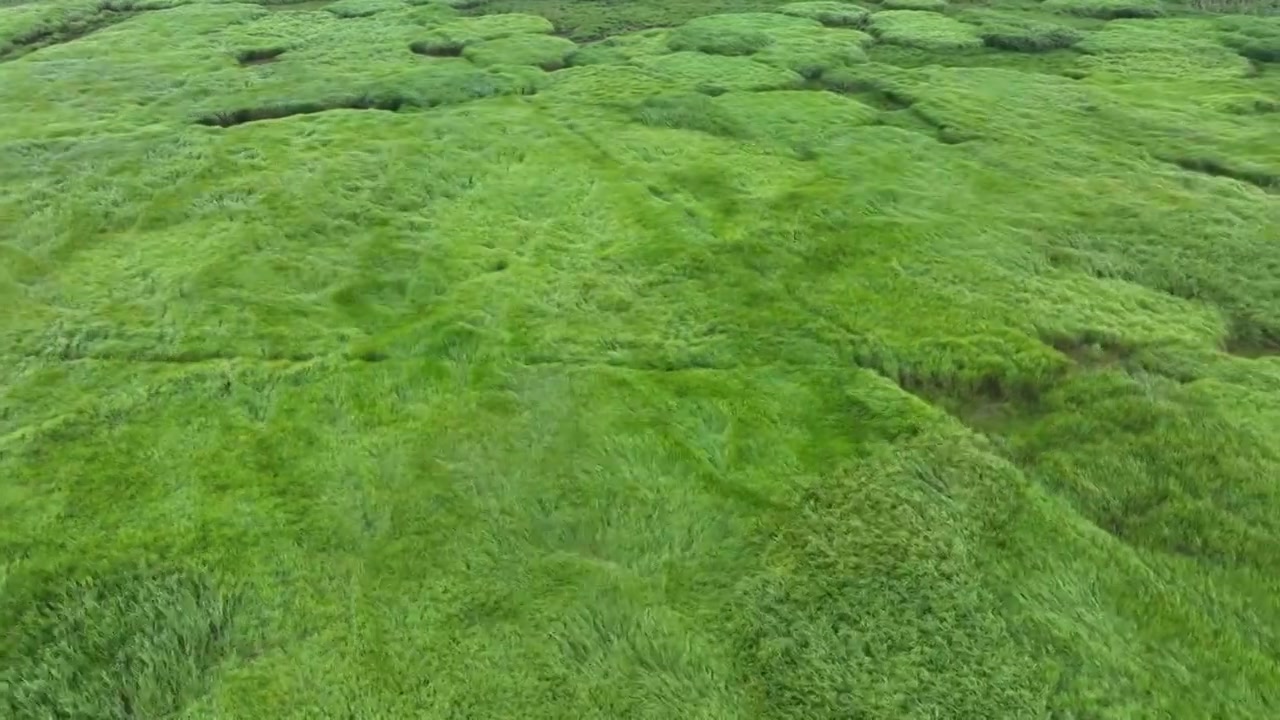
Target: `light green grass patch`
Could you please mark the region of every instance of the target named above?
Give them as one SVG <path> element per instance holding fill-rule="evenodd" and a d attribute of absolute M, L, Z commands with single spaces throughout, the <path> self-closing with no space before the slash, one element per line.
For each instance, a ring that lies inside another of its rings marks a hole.
<path fill-rule="evenodd" d="M 714 103 L 726 116 L 735 120 L 744 128 L 742 136 L 749 139 L 766 140 L 790 147 L 819 153 L 830 143 L 840 138 L 856 133 L 858 127 L 872 123 L 878 116 L 877 110 L 854 99 L 829 92 L 801 91 L 783 91 L 752 93 L 733 92 L 714 98 Z"/>
<path fill-rule="evenodd" d="M 932 50 L 957 50 L 981 47 L 983 42 L 973 27 L 945 16 L 930 12 L 911 10 L 887 10 L 872 14 L 870 32 L 883 42 Z"/>
<path fill-rule="evenodd" d="M 576 44 L 566 39 L 548 35 L 532 35 L 522 34 L 491 40 L 484 41 L 468 46 L 463 53 L 464 57 L 480 66 L 501 65 L 531 65 L 547 70 L 557 70 L 564 67 L 568 58 L 577 48 Z"/>
<path fill-rule="evenodd" d="M 860 28 L 866 25 L 870 15 L 870 11 L 858 5 L 832 0 L 814 0 L 809 2 L 790 3 L 777 8 L 779 13 L 812 19 L 830 27 L 849 27 Z"/>
<path fill-rule="evenodd" d="M 665 54 L 669 52 L 669 31 L 665 29 L 655 29 L 612 37 L 580 47 L 571 57 L 571 65 L 586 65 L 624 62 L 640 56 Z"/>
<path fill-rule="evenodd" d="M 523 14 L 502 14 L 459 19 L 433 29 L 421 36 L 414 44 L 414 51 L 426 55 L 458 55 L 466 46 L 483 41 L 503 38 L 515 35 L 536 34 L 549 34 L 555 30 L 550 21 L 538 16 Z"/>
<path fill-rule="evenodd" d="M 802 80 L 801 76 L 790 70 L 772 66 L 743 57 L 731 57 L 692 52 L 677 52 L 668 55 L 636 58 L 633 63 L 662 77 L 674 88 L 686 88 L 714 94 L 734 90 L 759 90 L 783 88 L 799 84 Z"/>
<path fill-rule="evenodd" d="M 1081 40 L 1086 34 L 1082 31 L 1065 24 L 1025 17 L 1019 14 L 978 9 L 965 10 L 957 19 L 977 26 L 979 35 L 987 47 L 1018 52 L 1044 52 L 1071 47 Z"/>
<path fill-rule="evenodd" d="M 567 68 L 553 74 L 546 89 L 539 93 L 538 101 L 572 102 L 587 105 L 629 105 L 640 100 L 669 91 L 670 85 L 667 77 L 655 69 L 639 65 L 623 65 L 601 64 Z"/>
<path fill-rule="evenodd" d="M 1115 20 L 1080 42 L 1078 48 L 1090 54 L 1077 63 L 1092 76 L 1103 74 L 1116 78 L 1185 77 L 1192 68 L 1201 68 L 1196 74 L 1202 77 L 1240 78 L 1249 72 L 1249 63 L 1245 58 L 1223 45 L 1212 31 L 1214 26 L 1210 21 L 1193 19 L 1154 19 L 1150 20 Z"/>
<path fill-rule="evenodd" d="M 749 55 L 768 47 L 780 33 L 799 28 L 817 28 L 821 25 L 814 20 L 786 15 L 767 13 L 743 13 L 706 16 L 690 21 L 671 33 L 668 40 L 671 50 L 692 51 L 721 55 Z"/>

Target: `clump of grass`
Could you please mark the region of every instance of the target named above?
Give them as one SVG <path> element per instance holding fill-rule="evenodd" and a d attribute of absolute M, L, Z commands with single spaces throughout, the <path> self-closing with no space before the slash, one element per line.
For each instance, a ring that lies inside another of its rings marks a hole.
<path fill-rule="evenodd" d="M 856 4 L 827 0 L 812 0 L 814 1 L 790 3 L 777 8 L 779 13 L 812 19 L 830 27 L 849 27 L 858 28 L 865 27 L 870 17 L 870 11 Z"/>
<path fill-rule="evenodd" d="M 461 54 L 461 49 L 475 43 L 518 35 L 549 34 L 554 31 L 553 25 L 546 19 L 538 16 L 523 14 L 502 14 L 459 19 L 428 31 L 423 37 L 412 44 L 411 49 L 419 54 L 444 56 Z"/>
<path fill-rule="evenodd" d="M 6 634 L 0 645 L 0 705 L 6 717 L 61 717 L 106 718 L 162 717 L 174 715 L 208 688 L 221 662 L 248 646 L 237 625 L 243 599 L 200 574 L 136 572 L 116 576 L 57 582 L 23 609 L 5 608 Z"/>
<path fill-rule="evenodd" d="M 883 0 L 881 6 L 886 9 L 899 10 L 914 10 L 940 12 L 946 9 L 949 6 L 947 0 Z"/>
<path fill-rule="evenodd" d="M 402 0 L 337 0 L 324 6 L 324 10 L 338 17 L 345 18 L 355 18 L 368 17 L 380 13 L 405 7 L 406 3 Z"/>
<path fill-rule="evenodd" d="M 963 50 L 981 47 L 983 42 L 973 27 L 948 17 L 931 12 L 910 10 L 888 10 L 875 13 L 871 17 L 870 32 L 884 42 L 932 50 Z"/>
<path fill-rule="evenodd" d="M 503 65 L 532 65 L 548 71 L 558 70 L 566 66 L 567 59 L 577 48 L 576 44 L 569 40 L 551 35 L 536 35 L 522 34 L 491 40 L 483 41 L 466 47 L 463 56 L 480 66 Z"/>
<path fill-rule="evenodd" d="M 1280 13 L 1280 0 L 1190 0 L 1190 6 L 1203 12 L 1218 13 L 1226 13 L 1236 15 L 1255 15 L 1270 16 Z"/>
<path fill-rule="evenodd" d="M 638 122 L 650 126 L 690 130 L 728 137 L 738 137 L 744 135 L 744 128 L 721 109 L 712 97 L 702 93 L 690 93 L 678 95 L 664 95 L 647 98 L 634 110 L 634 117 Z"/>
<path fill-rule="evenodd" d="M 1216 24 L 1219 29 L 1224 43 L 1238 52 L 1242 56 L 1258 62 L 1280 62 L 1280 17 L 1247 18 L 1243 17 L 1224 17 L 1217 20 Z"/>
<path fill-rule="evenodd" d="M 809 79 L 815 78 L 835 68 L 866 62 L 868 58 L 864 47 L 874 41 L 872 37 L 857 30 L 829 28 L 815 28 L 787 32 L 779 36 L 775 42 L 753 56 L 758 61 L 792 70 Z"/>
<path fill-rule="evenodd" d="M 1045 9 L 1067 14 L 1103 19 L 1144 18 L 1160 17 L 1166 14 L 1166 7 L 1163 0 L 1047 0 L 1042 5 Z"/>
<path fill-rule="evenodd" d="M 668 55 L 638 58 L 633 62 L 663 78 L 674 87 L 693 89 L 714 94 L 735 90 L 759 90 L 783 88 L 797 85 L 803 80 L 796 72 L 771 66 L 743 57 L 734 57 L 711 55 L 695 52 L 676 52 Z"/>
<path fill-rule="evenodd" d="M 11 58 L 37 48 L 73 39 L 128 18 L 127 12 L 104 8 L 102 4 L 91 0 L 74 0 L 69 2 L 40 3 L 3 9 L 0 13 L 0 59 Z"/>
<path fill-rule="evenodd" d="M 819 27 L 817 21 L 783 15 L 760 13 L 741 13 L 709 16 L 690 21 L 671 33 L 668 42 L 670 49 L 677 51 L 694 51 L 719 55 L 750 55 L 763 49 L 772 43 L 780 32 L 796 28 Z"/>
<path fill-rule="evenodd" d="M 975 25 L 984 44 L 989 47 L 1017 52 L 1044 52 L 1071 47 L 1084 37 L 1084 32 L 1070 26 L 1011 13 L 980 10 L 969 10 L 959 16 L 962 21 Z"/>
<path fill-rule="evenodd" d="M 668 42 L 670 31 L 663 29 L 654 29 L 609 38 L 579 48 L 572 56 L 569 61 L 571 65 L 583 65 L 625 62 L 637 57 L 665 54 L 670 51 Z"/>

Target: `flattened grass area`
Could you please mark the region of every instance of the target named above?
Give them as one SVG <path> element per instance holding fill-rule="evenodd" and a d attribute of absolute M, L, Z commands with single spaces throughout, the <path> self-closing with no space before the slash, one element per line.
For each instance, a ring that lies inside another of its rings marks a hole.
<path fill-rule="evenodd" d="M 0 5 L 0 640 L 0 718 L 1274 718 L 1280 715 L 1280 82 L 1276 18 L 1258 6 L 1074 0 L 1027 3 L 473 0 L 361 0 L 269 6 L 228 2 L 52 0 Z"/>

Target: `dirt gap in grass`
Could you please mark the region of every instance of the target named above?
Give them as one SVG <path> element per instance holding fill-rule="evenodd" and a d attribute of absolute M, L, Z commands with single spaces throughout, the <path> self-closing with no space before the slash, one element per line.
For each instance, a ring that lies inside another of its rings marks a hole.
<path fill-rule="evenodd" d="M 257 48 L 244 50 L 237 53 L 237 61 L 242 66 L 248 66 L 264 64 L 275 62 L 286 52 L 287 48 L 277 47 L 270 48 Z"/>
<path fill-rule="evenodd" d="M 1185 170 L 1215 177 L 1223 177 L 1233 179 L 1254 186 L 1271 193 L 1280 193 L 1280 175 L 1260 170 L 1230 167 L 1218 160 L 1212 158 L 1196 157 L 1175 157 L 1165 160 Z"/>
<path fill-rule="evenodd" d="M 375 110 L 395 112 L 401 109 L 405 104 L 405 100 L 400 97 L 375 98 L 364 96 L 360 96 L 339 101 L 287 103 L 211 113 L 198 118 L 195 123 L 206 126 L 226 128 L 253 122 L 283 118 L 297 115 L 314 114 L 327 111 L 344 109 L 361 110 Z"/>
<path fill-rule="evenodd" d="M 140 13 L 132 11 L 103 8 L 98 14 L 88 19 L 51 28 L 44 28 L 26 35 L 16 37 L 10 41 L 10 48 L 0 56 L 0 62 L 14 60 L 40 49 L 70 42 L 80 39 L 125 21 Z"/>

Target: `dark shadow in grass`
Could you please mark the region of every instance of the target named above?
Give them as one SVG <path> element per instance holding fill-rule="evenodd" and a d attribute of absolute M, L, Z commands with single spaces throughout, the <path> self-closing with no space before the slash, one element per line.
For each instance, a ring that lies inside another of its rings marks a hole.
<path fill-rule="evenodd" d="M 409 46 L 410 51 L 416 54 L 431 57 L 458 57 L 462 55 L 465 47 L 462 42 L 443 40 L 416 41 Z"/>
<path fill-rule="evenodd" d="M 243 50 L 237 53 L 237 62 L 242 66 L 247 66 L 263 64 L 274 62 L 287 51 L 287 48 L 281 47 L 274 47 L 270 48 L 258 48 Z"/>
<path fill-rule="evenodd" d="M 1236 319 L 1232 324 L 1230 331 L 1223 344 L 1223 349 L 1229 354 L 1244 358 L 1253 359 L 1265 357 L 1280 356 L 1280 332 L 1255 321 L 1244 319 Z"/>
<path fill-rule="evenodd" d="M 948 124 L 925 109 L 919 107 L 915 98 L 902 91 L 870 78 L 837 73 L 827 73 L 806 83 L 805 89 L 827 91 L 851 97 L 882 112 L 872 125 L 891 126 L 931 136 L 941 143 L 950 145 L 975 140 L 976 136 Z"/>
<path fill-rule="evenodd" d="M 134 11 L 113 8 L 109 5 L 104 5 L 97 15 L 51 27 L 43 27 L 25 34 L 16 36 L 9 41 L 7 49 L 0 46 L 0 62 L 13 60 L 40 49 L 74 41 L 122 22 L 138 14 Z"/>
<path fill-rule="evenodd" d="M 1225 177 L 1249 184 L 1271 193 L 1280 193 L 1280 175 L 1261 170 L 1233 167 L 1229 167 L 1217 159 L 1202 157 L 1172 157 L 1164 160 L 1185 170 L 1217 177 Z"/>
<path fill-rule="evenodd" d="M 327 102 L 305 102 L 287 103 L 211 113 L 195 120 L 200 125 L 225 128 L 258 121 L 284 118 L 296 115 L 312 114 L 340 109 L 375 110 L 394 112 L 406 104 L 403 98 L 396 96 L 377 98 L 369 96 L 357 96 L 351 98 Z"/>
<path fill-rule="evenodd" d="M 0 649 L 0 687 L 8 689 L 0 703 L 7 717 L 90 717 L 117 718 L 172 717 L 208 690 L 223 660 L 239 652 L 253 652 L 239 626 L 246 604 L 244 595 L 224 587 L 203 572 L 134 570 L 86 577 L 70 572 L 66 577 L 12 578 L 4 602 L 0 603 L 0 621 L 5 624 L 6 641 Z"/>
<path fill-rule="evenodd" d="M 1042 336 L 1041 340 L 1070 359 L 1075 366 L 1082 369 L 1127 368 L 1137 349 L 1098 335 L 1086 334 L 1067 336 L 1060 335 Z"/>

